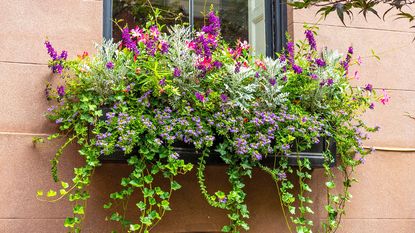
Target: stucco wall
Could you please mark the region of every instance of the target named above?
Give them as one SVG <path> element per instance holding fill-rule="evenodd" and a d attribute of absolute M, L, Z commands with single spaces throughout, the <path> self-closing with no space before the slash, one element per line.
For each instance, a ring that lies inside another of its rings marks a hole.
<path fill-rule="evenodd" d="M 71 205 L 64 200 L 59 203 L 40 202 L 35 197 L 36 190 L 57 187 L 51 180 L 49 162 L 57 147 L 58 143 L 47 143 L 33 148 L 32 136 L 42 136 L 56 129 L 42 116 L 47 107 L 43 91 L 45 82 L 51 78 L 46 62 L 48 58 L 42 42 L 47 37 L 59 49 L 68 49 L 71 56 L 81 54 L 84 50 L 93 51 L 92 41 L 100 41 L 102 33 L 102 1 L 88 0 L 44 0 L 40 1 L 28 0 L 0 1 L 0 49 L 0 232 L 20 233 L 24 232 L 39 233 L 65 232 L 62 220 L 71 213 Z M 330 18 L 321 25 L 319 41 L 323 44 L 342 49 L 353 43 L 357 52 L 364 56 L 370 54 L 370 48 L 374 48 L 382 58 L 380 62 L 364 59 L 362 82 L 370 78 L 376 87 L 389 89 L 392 97 L 390 107 L 380 107 L 367 117 L 368 121 L 381 125 L 383 130 L 367 144 L 377 146 L 415 147 L 415 122 L 403 116 L 405 111 L 415 112 L 415 80 L 412 76 L 415 68 L 411 63 L 415 48 L 411 41 L 414 35 L 409 33 L 409 27 L 400 21 L 384 23 L 370 19 L 368 24 L 360 21 L 354 23 L 353 27 L 345 28 L 335 19 Z M 343 233 L 387 232 L 412 233 L 415 228 L 415 206 L 412 195 L 415 191 L 414 173 L 412 168 L 415 163 L 414 154 L 404 153 L 376 152 L 359 171 L 360 183 L 353 188 L 354 197 L 344 222 Z M 209 207 L 200 194 L 194 173 L 179 179 L 183 187 L 172 196 L 172 210 L 154 232 L 218 232 L 221 226 L 227 222 L 226 212 Z M 273 183 L 270 178 L 256 170 L 253 179 L 247 182 L 248 203 L 251 213 L 251 232 L 265 233 L 286 232 Z M 101 208 L 108 199 L 108 195 L 119 188 L 120 178 L 128 174 L 128 167 L 118 164 L 106 164 L 95 171 L 90 189 L 92 197 L 88 203 L 84 232 L 96 233 L 109 232 L 115 226 L 104 220 L 109 213 Z M 72 167 L 82 164 L 73 145 L 62 157 L 60 174 L 63 180 L 68 180 L 72 173 Z M 302 21 L 314 22 L 313 11 L 295 11 L 289 28 L 296 38 L 302 37 Z M 208 167 L 207 184 L 212 191 L 227 185 L 224 167 Z M 314 195 L 317 199 L 317 205 L 323 205 L 322 186 L 313 181 Z M 312 173 L 317 177 L 321 176 L 321 171 L 316 170 Z M 324 218 L 323 213 L 317 213 L 315 219 Z"/>

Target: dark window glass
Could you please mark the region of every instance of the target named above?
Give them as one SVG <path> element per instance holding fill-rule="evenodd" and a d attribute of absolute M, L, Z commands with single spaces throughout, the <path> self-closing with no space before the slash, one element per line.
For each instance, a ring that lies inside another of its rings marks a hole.
<path fill-rule="evenodd" d="M 117 41 L 121 40 L 121 33 L 119 28 L 123 28 L 127 24 L 131 27 L 145 24 L 148 20 L 149 14 L 152 14 L 152 8 L 159 8 L 163 19 L 159 20 L 160 23 L 170 25 L 177 23 L 190 23 L 189 15 L 191 15 L 189 11 L 190 0 L 151 0 L 150 3 L 146 0 L 113 0 L 113 7 L 112 16 L 114 21 L 113 26 L 113 38 Z M 222 36 L 229 42 L 233 42 L 237 39 L 248 40 L 248 0 L 193 0 L 194 7 L 193 12 L 194 27 L 198 29 L 202 27 L 205 23 L 205 16 L 210 10 L 210 6 L 213 5 L 215 11 L 218 11 L 222 22 Z"/>
<path fill-rule="evenodd" d="M 221 21 L 221 29 L 222 35 L 226 41 L 230 42 L 234 42 L 238 39 L 244 40 L 248 41 L 249 34 L 248 33 L 248 0 L 194 0 L 194 20 L 195 28 L 199 28 L 205 24 L 205 19 L 204 15 L 210 11 L 210 6 L 213 5 L 216 12 L 218 10 Z"/>

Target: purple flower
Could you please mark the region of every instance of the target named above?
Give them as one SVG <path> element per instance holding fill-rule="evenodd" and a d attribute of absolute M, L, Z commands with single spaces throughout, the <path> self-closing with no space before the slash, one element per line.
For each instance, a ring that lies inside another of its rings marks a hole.
<path fill-rule="evenodd" d="M 175 67 L 173 73 L 174 77 L 180 77 L 181 75 L 181 70 L 179 68 Z"/>
<path fill-rule="evenodd" d="M 204 26 L 202 27 L 202 31 L 208 34 L 210 34 L 216 36 L 219 34 L 220 30 L 220 20 L 218 16 L 212 11 L 210 13 L 209 11 L 208 17 L 209 25 Z"/>
<path fill-rule="evenodd" d="M 322 67 L 326 66 L 326 62 L 322 59 L 319 58 L 315 60 L 316 63 L 318 67 Z"/>
<path fill-rule="evenodd" d="M 167 43 L 168 42 L 162 41 L 161 44 L 161 49 L 160 50 L 162 54 L 164 54 L 168 52 L 169 46 Z"/>
<path fill-rule="evenodd" d="M 177 159 L 181 156 L 176 152 L 174 152 L 169 156 L 174 159 Z"/>
<path fill-rule="evenodd" d="M 106 68 L 109 69 L 113 69 L 114 67 L 114 66 L 113 62 L 110 61 L 106 63 Z"/>
<path fill-rule="evenodd" d="M 131 38 L 128 27 L 127 27 L 122 30 L 122 42 L 124 46 L 128 49 L 132 51 L 136 54 L 140 54 L 139 53 L 137 46 L 133 40 Z"/>
<path fill-rule="evenodd" d="M 327 85 L 330 86 L 334 83 L 333 79 L 329 78 L 327 81 Z"/>
<path fill-rule="evenodd" d="M 159 83 L 160 86 L 165 86 L 165 84 L 166 78 L 164 78 L 160 80 Z"/>
<path fill-rule="evenodd" d="M 255 151 L 254 150 L 253 154 L 257 160 L 261 160 L 262 159 L 262 155 Z"/>
<path fill-rule="evenodd" d="M 49 41 L 45 41 L 45 44 L 44 42 L 46 49 L 47 47 L 48 53 L 53 60 L 56 60 L 57 58 L 57 53 Z"/>
<path fill-rule="evenodd" d="M 235 66 L 234 72 L 237 73 L 239 73 L 240 72 L 241 64 L 242 63 L 238 62 L 237 63 Z"/>
<path fill-rule="evenodd" d="M 68 55 L 67 51 L 63 50 L 61 53 L 60 57 L 59 58 L 59 59 L 66 60 L 68 56 Z"/>
<path fill-rule="evenodd" d="M 281 148 L 282 150 L 286 151 L 290 149 L 290 145 L 288 144 L 284 144 L 286 145 L 282 145 Z"/>
<path fill-rule="evenodd" d="M 228 100 L 228 96 L 225 94 L 221 94 L 220 97 L 223 102 L 227 102 Z"/>
<path fill-rule="evenodd" d="M 204 102 L 205 100 L 205 99 L 204 95 L 198 92 L 195 92 L 195 96 L 199 101 Z"/>
<path fill-rule="evenodd" d="M 56 120 L 55 123 L 58 124 L 62 123 L 64 121 L 62 120 L 64 119 L 60 118 Z"/>
<path fill-rule="evenodd" d="M 279 180 L 283 180 L 287 178 L 287 177 L 286 173 L 282 172 L 281 172 L 277 174 Z"/>
<path fill-rule="evenodd" d="M 216 61 L 213 62 L 213 66 L 218 69 L 222 67 L 223 66 L 222 62 L 216 60 Z"/>
<path fill-rule="evenodd" d="M 301 74 L 302 72 L 302 68 L 299 66 L 295 64 L 292 65 L 293 71 L 297 74 Z"/>
<path fill-rule="evenodd" d="M 307 39 L 310 46 L 312 50 L 316 50 L 317 49 L 316 44 L 316 43 L 313 32 L 310 30 L 306 30 L 305 33 Z"/>
<path fill-rule="evenodd" d="M 259 72 L 256 72 L 255 74 L 255 78 L 259 78 L 260 76 Z"/>
<path fill-rule="evenodd" d="M 319 77 L 315 74 L 311 74 L 310 76 L 313 80 L 317 80 L 318 78 Z"/>
<path fill-rule="evenodd" d="M 375 105 L 376 104 L 372 103 L 368 106 L 370 107 L 368 108 L 373 110 L 375 106 Z"/>
<path fill-rule="evenodd" d="M 288 56 L 288 60 L 292 63 L 294 63 L 294 43 L 292 42 L 288 42 L 287 45 Z"/>
<path fill-rule="evenodd" d="M 354 53 L 353 48 L 351 45 L 348 49 L 348 54 L 352 55 Z"/>
<path fill-rule="evenodd" d="M 64 86 L 58 86 L 57 88 L 57 92 L 60 97 L 63 97 L 65 94 L 65 90 Z"/>
<path fill-rule="evenodd" d="M 220 199 L 219 198 L 219 202 L 225 204 L 227 202 L 227 198 L 225 197 Z"/>
<path fill-rule="evenodd" d="M 362 158 L 359 158 L 359 162 L 362 164 L 365 164 L 366 160 L 364 157 L 360 157 Z"/>
<path fill-rule="evenodd" d="M 369 91 L 370 93 L 373 89 L 373 88 L 372 84 L 368 84 L 365 86 L 365 90 Z"/>
<path fill-rule="evenodd" d="M 273 87 L 276 83 L 276 79 L 275 78 L 271 78 L 270 80 L 269 78 L 269 82 Z"/>

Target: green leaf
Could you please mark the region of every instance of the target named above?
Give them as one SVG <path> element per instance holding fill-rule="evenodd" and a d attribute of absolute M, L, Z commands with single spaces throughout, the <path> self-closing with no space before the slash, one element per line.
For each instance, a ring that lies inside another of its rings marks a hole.
<path fill-rule="evenodd" d="M 60 189 L 59 191 L 60 195 L 64 195 L 68 193 L 67 192 L 65 189 Z"/>
<path fill-rule="evenodd" d="M 172 180 L 171 185 L 172 190 L 177 190 L 181 188 L 181 186 L 178 182 L 174 181 L 173 182 Z"/>
<path fill-rule="evenodd" d="M 103 205 L 104 210 L 105 209 L 107 209 L 111 208 L 112 204 L 112 202 L 110 202 L 108 203 Z"/>
<path fill-rule="evenodd" d="M 343 24 L 345 26 L 346 26 L 344 22 L 344 4 L 338 3 L 335 5 L 337 14 L 339 18 Z"/>
<path fill-rule="evenodd" d="M 38 190 L 37 192 L 37 196 L 43 196 L 44 194 L 43 190 Z"/>
<path fill-rule="evenodd" d="M 328 189 L 333 189 L 335 186 L 334 182 L 330 181 L 329 181 L 325 183 L 326 187 L 330 188 Z"/>
<path fill-rule="evenodd" d="M 81 205 L 76 205 L 73 209 L 73 213 L 76 214 L 83 215 L 84 213 L 84 207 Z"/>
<path fill-rule="evenodd" d="M 146 204 L 142 201 L 141 201 L 135 205 L 142 211 L 145 210 L 146 206 Z"/>
<path fill-rule="evenodd" d="M 47 193 L 47 197 L 53 197 L 57 195 L 57 192 L 53 190 L 49 190 Z"/>
<path fill-rule="evenodd" d="M 130 231 L 135 231 L 139 230 L 141 226 L 138 224 L 130 224 L 130 229 L 129 227 Z"/>
<path fill-rule="evenodd" d="M 154 178 L 150 175 L 148 175 L 144 177 L 144 182 L 148 184 L 153 182 Z"/>
<path fill-rule="evenodd" d="M 65 182 L 61 181 L 61 184 L 62 188 L 66 189 L 67 188 L 69 187 L 69 184 Z"/>

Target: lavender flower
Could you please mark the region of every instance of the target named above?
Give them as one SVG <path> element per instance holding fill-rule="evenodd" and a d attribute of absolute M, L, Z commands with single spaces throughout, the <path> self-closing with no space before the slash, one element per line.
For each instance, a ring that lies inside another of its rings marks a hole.
<path fill-rule="evenodd" d="M 220 20 L 218 16 L 217 17 L 213 11 L 211 11 L 210 13 L 209 11 L 208 17 L 209 25 L 204 26 L 202 27 L 202 31 L 208 34 L 210 34 L 216 36 L 219 34 L 221 25 L 220 24 Z"/>
<path fill-rule="evenodd" d="M 365 90 L 370 92 L 374 89 L 373 88 L 372 84 L 368 84 L 365 86 Z"/>
<path fill-rule="evenodd" d="M 315 60 L 315 64 L 316 63 L 318 67 L 322 67 L 326 66 L 326 62 L 322 59 L 319 58 Z"/>
<path fill-rule="evenodd" d="M 276 79 L 275 78 L 271 78 L 270 80 L 269 78 L 269 82 L 273 87 L 276 83 Z"/>
<path fill-rule="evenodd" d="M 59 97 L 63 97 L 65 94 L 65 90 L 64 86 L 58 86 L 57 88 L 57 92 L 59 96 Z"/>
<path fill-rule="evenodd" d="M 316 44 L 316 43 L 313 32 L 310 30 L 306 30 L 305 33 L 307 39 L 310 46 L 312 50 L 316 50 L 317 49 Z"/>
<path fill-rule="evenodd" d="M 301 74 L 302 72 L 302 68 L 299 66 L 295 64 L 292 65 L 293 71 L 297 74 Z"/>
<path fill-rule="evenodd" d="M 213 64 L 214 67 L 218 69 L 222 67 L 223 66 L 222 62 L 218 61 L 214 61 Z"/>
<path fill-rule="evenodd" d="M 167 53 L 169 48 L 169 44 L 167 42 L 163 41 L 161 41 L 160 48 L 161 46 L 160 50 L 162 54 L 166 54 Z"/>
<path fill-rule="evenodd" d="M 179 68 L 175 67 L 173 73 L 174 77 L 180 77 L 181 75 L 181 70 Z"/>
<path fill-rule="evenodd" d="M 279 180 L 282 181 L 280 180 L 285 180 L 287 177 L 286 173 L 282 172 L 279 172 L 277 175 Z"/>
<path fill-rule="evenodd" d="M 106 63 L 106 68 L 109 69 L 113 69 L 114 67 L 114 66 L 113 62 L 110 61 Z"/>
<path fill-rule="evenodd" d="M 164 78 L 160 80 L 159 83 L 160 86 L 165 86 L 166 82 L 165 84 L 166 80 L 166 78 Z"/>
<path fill-rule="evenodd" d="M 228 96 L 225 94 L 221 94 L 220 97 L 222 101 L 223 102 L 227 102 L 228 100 Z"/>

